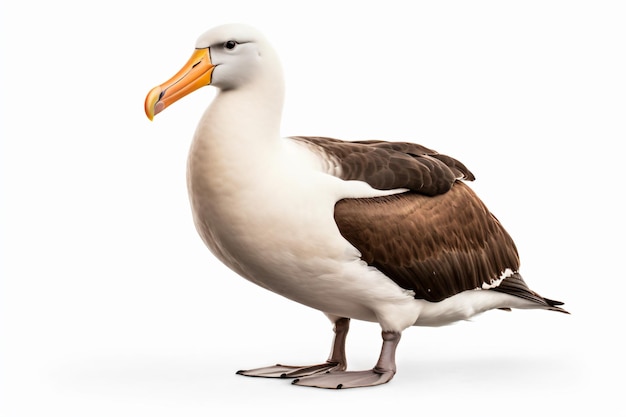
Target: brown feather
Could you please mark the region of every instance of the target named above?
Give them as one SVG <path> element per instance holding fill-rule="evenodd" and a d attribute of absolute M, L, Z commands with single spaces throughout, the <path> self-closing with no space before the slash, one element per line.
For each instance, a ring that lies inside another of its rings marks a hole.
<path fill-rule="evenodd" d="M 298 136 L 291 139 L 314 148 L 318 152 L 337 162 L 339 170 L 338 176 L 345 180 L 360 180 L 366 182 L 376 189 L 385 189 L 406 188 L 418 193 L 426 195 L 435 195 L 447 192 L 457 179 L 473 180 L 474 176 L 462 163 L 451 157 L 436 152 L 421 145 L 406 142 L 362 141 L 348 142 L 330 138 Z"/>
<path fill-rule="evenodd" d="M 384 197 L 361 199 L 345 199 L 338 202 L 335 208 L 335 219 L 342 235 L 361 252 L 363 260 L 380 270 L 400 286 L 415 291 L 415 297 L 432 301 L 439 301 L 465 290 L 479 288 L 498 279 L 507 268 L 516 271 L 519 267 L 518 253 L 511 238 L 498 221 L 487 209 L 470 188 L 461 182 L 456 182 L 449 192 L 431 197 L 411 192 Z"/>

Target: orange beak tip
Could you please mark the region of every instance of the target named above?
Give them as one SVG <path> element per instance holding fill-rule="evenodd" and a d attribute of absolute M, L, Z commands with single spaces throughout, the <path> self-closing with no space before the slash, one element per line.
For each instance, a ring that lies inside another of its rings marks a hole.
<path fill-rule="evenodd" d="M 146 97 L 144 107 L 145 112 L 148 119 L 152 121 L 155 115 L 163 109 L 163 104 L 158 102 L 161 94 L 161 89 L 159 85 L 150 91 Z M 161 104 L 161 106 L 158 105 Z"/>

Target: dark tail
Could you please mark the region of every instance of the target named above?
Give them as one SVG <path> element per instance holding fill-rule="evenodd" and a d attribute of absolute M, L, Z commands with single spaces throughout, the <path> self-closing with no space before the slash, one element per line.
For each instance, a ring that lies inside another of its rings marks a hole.
<path fill-rule="evenodd" d="M 525 299 L 533 302 L 546 309 L 563 313 L 570 314 L 569 312 L 559 306 L 563 305 L 563 302 L 552 300 L 541 296 L 529 288 L 524 281 L 519 273 L 516 272 L 502 281 L 499 286 L 490 290 L 504 293 Z"/>

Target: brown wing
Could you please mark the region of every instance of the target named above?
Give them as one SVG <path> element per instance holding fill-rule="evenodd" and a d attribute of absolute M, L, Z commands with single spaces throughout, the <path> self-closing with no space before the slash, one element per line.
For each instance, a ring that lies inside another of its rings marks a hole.
<path fill-rule="evenodd" d="M 333 174 L 345 180 L 363 180 L 376 189 L 385 189 L 406 188 L 418 193 L 431 196 L 447 192 L 455 181 L 459 179 L 473 180 L 474 176 L 462 163 L 451 157 L 444 155 L 420 145 L 406 142 L 362 141 L 348 142 L 330 138 L 298 136 L 290 139 L 306 145 L 333 165 Z"/>
<path fill-rule="evenodd" d="M 415 297 L 432 301 L 439 301 L 465 290 L 482 287 L 483 283 L 490 284 L 507 269 L 518 271 L 519 259 L 514 242 L 498 221 L 487 209 L 470 188 L 461 182 L 456 182 L 447 193 L 431 196 L 426 196 L 411 192 L 384 197 L 363 199 L 345 199 L 338 202 L 335 208 L 335 219 L 342 235 L 361 252 L 363 260 L 380 270 L 400 286 L 415 291 Z"/>

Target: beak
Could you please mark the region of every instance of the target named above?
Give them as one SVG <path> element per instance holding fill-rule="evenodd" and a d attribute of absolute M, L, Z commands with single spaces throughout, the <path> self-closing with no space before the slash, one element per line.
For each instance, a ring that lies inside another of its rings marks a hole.
<path fill-rule="evenodd" d="M 202 87 L 210 84 L 213 70 L 215 67 L 211 62 L 208 47 L 196 50 L 186 64 L 170 79 L 164 83 L 152 89 L 148 94 L 145 100 L 145 113 L 150 120 L 153 120 L 154 116 L 181 98 Z"/>

